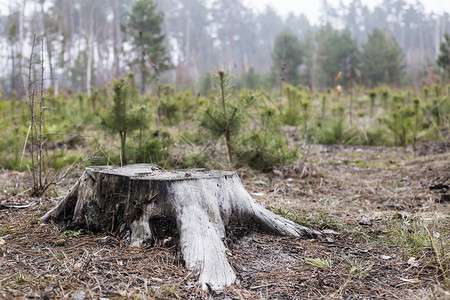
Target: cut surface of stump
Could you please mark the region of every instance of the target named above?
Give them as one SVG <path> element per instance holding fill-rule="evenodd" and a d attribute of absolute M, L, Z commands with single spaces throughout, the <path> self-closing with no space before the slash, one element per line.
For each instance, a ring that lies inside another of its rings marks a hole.
<path fill-rule="evenodd" d="M 315 235 L 320 233 L 286 219 L 267 210 L 253 200 L 243 186 L 237 174 L 231 171 L 200 170 L 202 169 L 165 171 L 151 164 L 137 164 L 122 167 L 104 166 L 88 167 L 76 183 L 61 202 L 40 219 L 45 222 L 51 219 L 66 226 L 84 228 L 90 231 L 104 231 L 115 232 L 123 236 L 130 234 L 130 241 L 133 246 L 140 246 L 145 242 L 155 241 L 161 232 L 169 230 L 177 233 L 178 245 L 186 266 L 198 277 L 198 282 L 204 289 L 208 285 L 215 290 L 232 284 L 237 277 L 227 259 L 225 241 L 227 234 L 232 234 L 235 228 L 252 228 L 257 227 L 275 234 L 298 237 L 308 234 Z M 162 228 L 163 224 L 173 224 L 173 228 Z M 160 222 L 167 219 L 170 222 Z"/>

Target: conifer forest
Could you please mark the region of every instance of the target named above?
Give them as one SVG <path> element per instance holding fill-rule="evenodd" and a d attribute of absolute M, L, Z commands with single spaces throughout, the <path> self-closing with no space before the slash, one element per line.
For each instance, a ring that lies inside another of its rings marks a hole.
<path fill-rule="evenodd" d="M 213 0 L 0 0 L 0 221 L 0 299 L 450 299 L 450 6 L 442 1 L 441 10 L 429 10 L 424 0 L 321 0 L 317 17 L 303 1 L 290 1 L 291 13 L 280 10 L 284 1 Z"/>

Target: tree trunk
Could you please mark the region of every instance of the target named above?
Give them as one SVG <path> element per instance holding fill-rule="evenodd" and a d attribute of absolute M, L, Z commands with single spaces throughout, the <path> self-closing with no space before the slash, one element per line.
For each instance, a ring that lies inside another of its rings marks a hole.
<path fill-rule="evenodd" d="M 153 165 L 145 164 L 138 164 L 122 167 L 103 166 L 87 168 L 81 177 L 61 202 L 40 219 L 45 222 L 51 219 L 71 227 L 79 227 L 94 231 L 112 231 L 123 237 L 129 237 L 132 246 L 140 246 L 145 242 L 149 242 L 171 236 L 177 241 L 187 268 L 191 269 L 198 279 L 198 283 L 204 290 L 208 286 L 217 289 L 230 285 L 235 281 L 236 276 L 227 259 L 225 242 L 227 236 L 252 229 L 262 229 L 277 234 L 298 237 L 306 235 L 318 235 L 319 233 L 276 215 L 255 202 L 245 190 L 237 174 L 231 171 L 182 170 L 164 171 Z"/>
<path fill-rule="evenodd" d="M 45 38 L 45 42 L 48 59 L 49 70 L 50 74 L 50 87 L 54 88 L 54 77 L 52 61 L 52 48 L 51 50 L 52 45 L 51 38 L 49 32 L 48 32 L 46 27 L 45 22 L 47 15 L 45 12 L 44 7 L 45 0 L 41 0 L 40 13 L 41 11 L 41 22 L 43 38 Z"/>
<path fill-rule="evenodd" d="M 11 53 L 12 75 L 11 73 L 11 93 L 14 91 L 16 91 L 16 78 L 15 61 L 15 54 L 16 56 L 14 49 L 14 44 L 12 43 L 10 43 Z"/>
<path fill-rule="evenodd" d="M 87 50 L 86 48 L 88 59 L 87 58 L 86 78 L 86 89 L 88 97 L 92 96 L 91 95 L 91 85 L 92 69 L 94 49 L 93 50 L 94 32 L 94 11 L 92 8 L 91 13 L 89 25 L 89 32 L 87 33 L 87 37 L 86 44 Z"/>
<path fill-rule="evenodd" d="M 20 10 L 19 25 L 19 51 L 18 64 L 21 69 L 22 66 L 24 51 L 24 43 L 25 35 L 24 28 L 25 18 L 26 0 L 23 0 L 22 5 L 21 12 Z M 20 72 L 21 74 L 22 80 L 21 84 L 24 88 L 25 93 L 27 93 L 28 92 L 26 88 L 28 86 L 29 82 L 27 82 L 26 72 Z"/>
<path fill-rule="evenodd" d="M 120 134 L 121 146 L 121 165 L 125 165 L 127 164 L 126 151 L 126 131 L 120 131 L 119 134 Z"/>
<path fill-rule="evenodd" d="M 118 0 L 114 0 L 113 7 L 113 21 L 114 45 L 113 52 L 114 50 L 114 57 L 113 70 L 114 77 L 118 77 L 120 74 L 120 67 L 121 47 L 122 43 L 120 25 L 119 3 Z"/>
<path fill-rule="evenodd" d="M 145 95 L 146 91 L 147 70 L 146 66 L 145 59 L 146 54 L 142 38 L 142 32 L 139 32 L 140 41 L 141 55 L 141 95 Z"/>

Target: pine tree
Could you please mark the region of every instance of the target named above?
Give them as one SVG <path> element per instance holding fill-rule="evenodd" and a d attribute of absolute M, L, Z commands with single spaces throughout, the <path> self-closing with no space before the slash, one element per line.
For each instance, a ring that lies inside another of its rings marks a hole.
<path fill-rule="evenodd" d="M 145 94 L 147 79 L 153 77 L 159 72 L 164 71 L 170 68 L 170 59 L 166 52 L 163 42 L 165 37 L 161 32 L 161 25 L 163 21 L 163 16 L 161 12 L 158 12 L 156 4 L 151 0 L 137 0 L 133 6 L 131 11 L 127 17 L 124 28 L 130 41 L 134 47 L 135 53 L 139 53 L 131 64 L 136 64 L 140 66 L 141 80 L 141 94 Z"/>
<path fill-rule="evenodd" d="M 447 79 L 450 79 L 450 38 L 449 34 L 446 33 L 444 36 L 445 40 L 445 42 L 440 44 L 440 52 L 439 56 L 437 60 L 437 64 L 444 69 L 444 75 L 446 72 Z"/>
<path fill-rule="evenodd" d="M 362 62 L 362 76 L 373 86 L 382 83 L 390 83 L 399 84 L 403 76 L 404 70 L 403 61 L 404 55 L 395 38 L 387 32 L 379 29 L 374 29 L 368 38 L 368 42 L 363 45 Z"/>
<path fill-rule="evenodd" d="M 348 30 L 339 31 L 332 28 L 330 24 L 321 28 L 317 37 L 318 46 L 317 53 L 317 58 L 320 69 L 320 74 L 321 84 L 328 87 L 334 84 L 334 79 L 337 74 L 342 73 L 343 84 L 347 84 L 348 80 L 355 77 L 355 71 L 359 62 L 359 55 L 358 46 L 356 40 L 352 39 L 350 31 Z"/>
<path fill-rule="evenodd" d="M 303 46 L 297 36 L 293 34 L 290 30 L 285 30 L 276 36 L 274 47 L 272 54 L 273 63 L 274 65 L 273 70 L 277 72 L 281 69 L 283 69 L 283 74 L 277 77 L 283 77 L 284 80 L 293 84 L 298 84 L 300 80 L 299 71 L 299 67 L 303 62 L 304 55 L 304 51 Z"/>

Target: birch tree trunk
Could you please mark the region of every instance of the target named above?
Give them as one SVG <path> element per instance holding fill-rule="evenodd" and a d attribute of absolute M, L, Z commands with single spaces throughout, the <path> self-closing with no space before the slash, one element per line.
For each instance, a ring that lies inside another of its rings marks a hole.
<path fill-rule="evenodd" d="M 26 95 L 29 92 L 26 87 L 28 86 L 29 82 L 27 81 L 26 72 L 22 72 L 21 67 L 22 68 L 23 57 L 24 51 L 24 26 L 25 18 L 26 0 L 23 0 L 19 20 L 19 52 L 20 50 L 18 61 L 19 68 L 20 72 L 22 79 L 22 85 L 24 89 Z"/>
<path fill-rule="evenodd" d="M 113 47 L 114 57 L 113 70 L 114 77 L 118 77 L 120 74 L 120 60 L 122 43 L 120 25 L 119 3 L 118 0 L 114 0 L 113 7 L 113 19 L 114 25 L 113 23 L 114 41 L 114 49 Z"/>
<path fill-rule="evenodd" d="M 88 97 L 92 96 L 91 95 L 91 83 L 92 71 L 93 55 L 94 27 L 94 11 L 92 8 L 91 13 L 89 25 L 89 31 L 87 35 L 87 50 L 88 59 L 87 57 L 86 82 L 86 89 Z"/>
<path fill-rule="evenodd" d="M 45 22 L 47 15 L 45 12 L 44 7 L 44 2 L 46 1 L 41 1 L 40 11 L 41 15 L 41 22 L 43 38 L 45 38 L 45 42 L 48 60 L 49 69 L 50 75 L 50 87 L 54 88 L 54 75 L 52 61 L 52 40 L 45 24 Z"/>
<path fill-rule="evenodd" d="M 232 284 L 237 277 L 227 259 L 225 242 L 227 235 L 235 233 L 238 229 L 247 231 L 261 229 L 276 234 L 297 237 L 308 235 L 319 235 L 320 233 L 281 217 L 267 210 L 253 200 L 245 190 L 237 174 L 231 171 L 182 170 L 164 171 L 153 165 L 138 164 L 121 167 L 104 166 L 87 168 L 83 174 L 59 205 L 42 217 L 41 221 L 45 222 L 51 219 L 71 227 L 82 227 L 92 231 L 111 231 L 123 236 L 129 236 L 131 246 L 140 246 L 144 243 L 164 238 L 158 232 L 172 233 L 179 247 L 187 268 L 192 270 L 202 288 L 219 289 Z"/>

